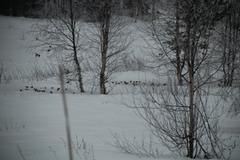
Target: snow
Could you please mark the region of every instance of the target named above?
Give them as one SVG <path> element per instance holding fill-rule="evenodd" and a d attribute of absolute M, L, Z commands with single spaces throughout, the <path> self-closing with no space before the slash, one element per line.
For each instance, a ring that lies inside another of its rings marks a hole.
<path fill-rule="evenodd" d="M 58 77 L 35 81 L 37 80 L 11 80 L 0 83 L 0 160 L 14 160 L 27 159 L 42 160 L 51 159 L 64 160 L 68 158 L 68 153 L 64 141 L 66 141 L 65 120 L 60 91 L 56 91 L 60 86 Z M 106 142 L 114 143 L 114 139 L 110 132 L 116 133 L 120 136 L 124 134 L 129 141 L 135 138 L 140 140 L 143 136 L 147 137 L 150 133 L 147 128 L 143 120 L 136 115 L 134 110 L 120 103 L 121 99 L 130 96 L 125 89 L 132 89 L 134 87 L 120 84 L 115 86 L 112 92 L 108 95 L 80 94 L 74 84 L 66 84 L 67 91 L 67 100 L 69 112 L 72 141 L 75 145 L 83 140 L 88 144 L 88 150 L 93 144 L 94 158 L 97 160 L 139 160 L 150 160 L 155 158 L 148 157 L 144 157 L 122 153 L 111 146 L 106 144 Z M 20 69 L 25 69 L 34 63 L 44 64 L 48 57 L 43 53 L 40 58 L 36 58 L 34 53 L 29 53 L 25 47 L 33 38 L 27 32 L 31 27 L 32 23 L 38 20 L 19 18 L 0 16 L 0 56 L 3 63 L 7 69 L 6 74 L 16 72 Z M 153 82 L 162 84 L 168 81 L 164 78 L 159 81 L 155 75 L 149 72 L 129 71 L 125 72 L 117 73 L 113 82 L 129 81 L 140 81 L 148 83 Z M 239 150 L 240 138 L 239 126 L 240 118 L 238 117 L 227 124 L 228 129 L 227 135 L 232 135 L 231 141 L 236 140 L 237 147 L 232 156 L 231 160 L 237 160 L 240 156 Z M 159 160 L 185 160 L 189 158 L 172 155 L 156 140 L 159 150 L 163 153 Z M 41 90 L 45 90 L 45 92 L 35 92 L 34 88 Z M 74 151 L 74 159 L 80 159 L 78 156 Z M 29 90 L 25 90 L 25 86 L 29 86 Z M 112 86 L 111 81 L 108 86 Z"/>

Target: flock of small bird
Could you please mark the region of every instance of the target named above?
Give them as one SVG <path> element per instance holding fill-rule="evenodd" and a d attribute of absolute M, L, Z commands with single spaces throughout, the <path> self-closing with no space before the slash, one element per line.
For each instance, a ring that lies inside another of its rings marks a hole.
<path fill-rule="evenodd" d="M 141 86 L 166 86 L 166 83 L 161 84 L 159 83 L 150 82 L 149 80 L 149 82 L 133 81 L 105 81 L 108 83 L 115 85 L 124 85 Z M 26 87 L 24 89 L 20 89 L 20 92 L 27 91 L 41 92 L 53 94 L 53 93 L 57 93 L 61 91 L 61 89 L 59 86 L 58 88 L 50 87 L 49 88 L 45 87 L 37 88 L 32 85 L 28 86 L 24 86 Z M 75 94 L 75 92 L 70 92 L 73 94 Z M 67 87 L 65 90 L 68 91 Z"/>
<path fill-rule="evenodd" d="M 60 91 L 61 88 L 57 88 L 51 87 L 50 88 L 44 87 L 39 89 L 34 87 L 33 85 L 29 86 L 25 86 L 25 88 L 24 89 L 20 89 L 20 92 L 27 91 L 42 92 L 48 93 L 52 94 Z M 75 92 L 72 92 L 72 94 L 75 94 Z M 67 87 L 65 90 L 68 91 Z"/>
<path fill-rule="evenodd" d="M 167 83 L 160 84 L 162 83 L 156 83 L 148 81 L 150 82 L 133 81 L 109 81 L 111 82 L 107 81 L 107 83 L 108 83 L 116 85 L 126 85 L 141 86 L 165 86 L 166 84 Z"/>

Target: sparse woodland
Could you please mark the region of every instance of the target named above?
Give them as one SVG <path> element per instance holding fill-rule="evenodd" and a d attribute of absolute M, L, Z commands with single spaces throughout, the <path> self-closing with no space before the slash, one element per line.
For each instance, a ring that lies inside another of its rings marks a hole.
<path fill-rule="evenodd" d="M 222 110 L 226 109 L 223 103 L 228 97 L 232 100 L 226 110 L 238 116 L 240 108 L 239 96 L 240 80 L 240 2 L 236 0 L 198 0 L 116 0 L 38 0 L 32 1 L 22 0 L 21 6 L 16 9 L 15 3 L 9 4 L 2 2 L 8 9 L 1 8 L 1 14 L 45 19 L 47 23 L 34 25 L 34 35 L 39 38 L 32 48 L 49 46 L 51 54 L 62 67 L 65 80 L 77 82 L 81 93 L 86 92 L 85 87 L 90 84 L 95 93 L 104 94 L 110 94 L 114 85 L 123 85 L 138 87 L 137 93 L 131 94 L 132 100 L 123 99 L 118 101 L 123 104 L 136 110 L 136 114 L 146 122 L 152 134 L 172 152 L 191 158 L 220 158 L 228 159 L 236 144 L 225 144 L 221 136 L 219 120 L 224 114 Z M 135 70 L 150 72 L 161 78 L 167 78 L 167 83 L 161 84 L 154 82 L 128 81 L 112 81 L 114 73 Z M 146 45 L 137 50 L 139 55 L 144 55 L 145 59 L 134 55 L 133 45 L 136 38 L 142 38 Z M 128 148 L 130 154 L 136 154 L 139 150 L 129 143 L 127 147 L 120 143 L 111 144 L 118 149 Z M 91 72 L 94 81 L 83 81 L 83 76 Z M 3 64 L 0 64 L 0 81 L 5 69 Z M 149 151 L 149 156 L 158 157 L 156 153 Z M 141 36 L 134 35 L 134 30 L 140 31 Z M 133 26 L 141 21 L 142 26 Z"/>

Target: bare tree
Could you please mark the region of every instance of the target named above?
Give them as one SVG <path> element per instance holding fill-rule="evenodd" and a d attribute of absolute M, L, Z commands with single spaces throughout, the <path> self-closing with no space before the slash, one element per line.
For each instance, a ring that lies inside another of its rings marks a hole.
<path fill-rule="evenodd" d="M 176 7 L 179 11 L 176 12 L 175 30 L 170 30 L 161 31 L 162 27 L 168 26 L 168 23 L 164 24 L 157 20 L 152 23 L 153 29 L 144 33 L 150 33 L 155 43 L 149 44 L 154 47 L 154 51 L 159 50 L 157 55 L 152 51 L 151 53 L 160 65 L 166 65 L 170 68 L 172 65 L 179 73 L 180 78 L 184 80 L 184 85 L 178 86 L 174 83 L 175 75 L 169 77 L 167 88 L 147 90 L 144 86 L 143 91 L 143 95 L 139 97 L 134 97 L 133 105 L 125 104 L 137 109 L 139 114 L 148 124 L 153 134 L 173 152 L 177 152 L 188 157 L 193 158 L 201 157 L 210 158 L 214 157 L 221 158 L 226 156 L 224 152 L 228 152 L 228 146 L 230 150 L 234 148 L 234 143 L 231 147 L 224 144 L 219 131 L 219 118 L 223 114 L 217 111 L 222 103 L 221 99 L 215 102 L 211 103 L 214 93 L 208 86 L 211 79 L 220 70 L 221 64 L 216 69 L 211 64 L 213 61 L 211 53 L 215 50 L 210 45 L 210 38 L 212 33 L 212 29 L 215 24 L 216 20 L 220 18 L 218 14 L 224 12 L 226 3 L 220 0 L 213 3 L 209 1 L 181 0 L 177 0 Z M 186 64 L 180 64 L 180 72 L 178 66 L 175 61 Z M 183 57 L 182 61 L 179 61 L 181 53 Z M 163 52 L 159 56 L 159 52 Z M 210 69 L 211 74 L 208 73 Z"/>
<path fill-rule="evenodd" d="M 96 22 L 91 25 L 88 32 L 87 39 L 89 39 L 90 48 L 93 55 L 91 58 L 92 64 L 96 66 L 96 70 L 98 73 L 99 78 L 100 94 L 107 94 L 107 90 L 105 84 L 113 73 L 121 66 L 122 58 L 128 53 L 127 49 L 129 45 L 130 45 L 132 41 L 131 36 L 131 31 L 127 28 L 127 24 L 124 20 L 124 18 L 118 15 L 117 1 L 113 0 L 105 0 L 100 2 L 97 9 L 95 13 Z"/>
<path fill-rule="evenodd" d="M 183 85 L 182 72 L 185 64 L 185 60 L 181 60 L 181 44 L 180 40 L 181 42 L 180 35 L 180 14 L 179 16 L 180 8 L 179 10 L 180 5 L 180 1 L 177 0 L 175 4 L 176 10 L 175 16 L 176 20 L 175 25 L 175 29 L 174 33 L 175 33 L 174 39 L 175 43 L 175 47 L 174 50 L 175 48 L 176 58 L 176 67 L 175 65 L 176 69 L 177 75 L 179 85 Z"/>
<path fill-rule="evenodd" d="M 147 37 L 144 37 L 145 42 L 149 44 L 151 50 L 146 50 L 146 54 L 151 56 L 149 58 L 149 63 L 151 68 L 159 68 L 164 67 L 170 63 L 172 65 L 171 69 L 168 65 L 168 70 L 175 70 L 179 85 L 183 85 L 183 77 L 186 72 L 185 72 L 184 68 L 186 63 L 185 62 L 186 55 L 184 52 L 185 39 L 183 38 L 184 34 L 185 25 L 180 18 L 182 17 L 182 13 L 181 9 L 183 8 L 179 0 L 175 0 L 174 2 L 168 2 L 166 6 L 169 10 L 169 12 L 166 16 L 165 14 L 161 15 L 155 15 L 155 18 L 150 21 L 145 27 L 139 28 L 142 32 L 148 35 Z M 160 69 L 157 69 L 157 73 L 158 71 Z"/>
<path fill-rule="evenodd" d="M 223 74 L 222 83 L 221 85 L 226 86 L 231 86 L 233 85 L 233 81 L 236 81 L 237 77 L 237 70 L 240 66 L 240 60 L 239 62 L 240 54 L 240 25 L 240 4 L 238 1 L 232 0 L 230 2 L 231 4 L 228 11 L 228 15 L 224 18 L 222 27 L 221 28 L 220 33 L 221 37 L 219 39 L 219 46 L 221 49 L 222 54 L 221 60 L 222 58 L 222 70 Z"/>
<path fill-rule="evenodd" d="M 48 17 L 46 24 L 37 24 L 35 29 L 37 32 L 36 36 L 37 36 L 36 40 L 37 40 L 39 46 L 43 47 L 45 51 L 52 53 L 52 55 L 57 57 L 61 64 L 64 62 L 69 64 L 72 63 L 74 64 L 74 68 L 73 72 L 76 76 L 78 81 L 81 92 L 85 92 L 84 91 L 82 76 L 82 71 L 80 63 L 81 63 L 82 59 L 81 55 L 78 53 L 82 50 L 81 31 L 82 33 L 81 27 L 81 23 L 79 20 L 78 4 L 73 0 L 67 1 L 61 1 L 61 3 L 54 3 L 59 8 L 57 11 L 58 13 L 53 16 Z"/>

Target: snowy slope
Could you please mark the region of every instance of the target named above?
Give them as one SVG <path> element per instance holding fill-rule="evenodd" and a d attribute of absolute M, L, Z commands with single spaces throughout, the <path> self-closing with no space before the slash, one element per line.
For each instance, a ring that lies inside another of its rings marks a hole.
<path fill-rule="evenodd" d="M 61 95 L 58 89 L 60 86 L 58 77 L 35 81 L 37 80 L 6 80 L 0 84 L 0 160 L 19 160 L 23 159 L 32 160 L 44 160 L 49 159 L 64 160 L 68 158 L 68 153 L 64 142 L 66 139 L 65 122 Z M 139 159 L 144 160 L 150 160 L 154 158 L 125 154 L 106 144 L 106 141 L 114 144 L 114 139 L 110 132 L 115 133 L 121 136 L 124 134 L 128 140 L 138 139 L 140 143 L 143 136 L 148 137 L 150 134 L 143 120 L 138 117 L 133 109 L 127 107 L 120 103 L 122 98 L 132 98 L 126 91 L 135 90 L 137 86 L 129 85 L 123 85 L 124 81 L 128 82 L 133 81 L 141 81 L 141 83 L 148 83 L 163 84 L 169 81 L 164 78 L 160 80 L 151 73 L 147 72 L 136 72 L 131 71 L 127 72 L 116 73 L 116 76 L 107 84 L 114 87 L 110 95 L 102 95 L 80 94 L 76 88 L 75 84 L 66 84 L 67 89 L 67 99 L 70 117 L 71 133 L 74 145 L 86 143 L 89 150 L 93 145 L 94 156 L 96 160 L 135 160 Z M 35 52 L 29 52 L 25 46 L 34 39 L 30 34 L 26 34 L 35 20 L 22 18 L 17 18 L 0 16 L 0 58 L 7 69 L 6 74 L 19 73 L 19 70 L 27 70 L 33 64 L 43 64 L 48 60 L 46 54 L 42 53 L 40 58 L 35 57 Z M 227 135 L 233 135 L 229 143 L 236 139 L 236 145 L 240 144 L 240 137 L 239 126 L 240 118 L 237 118 L 226 124 Z M 162 156 L 159 160 L 184 160 L 188 158 L 171 155 L 156 139 L 156 144 Z M 240 156 L 239 150 L 240 146 L 237 147 L 232 156 L 232 160 L 237 160 Z M 35 92 L 34 88 L 46 91 L 44 92 Z M 75 150 L 74 155 L 75 159 L 80 159 Z M 24 89 L 28 86 L 28 90 Z"/>

